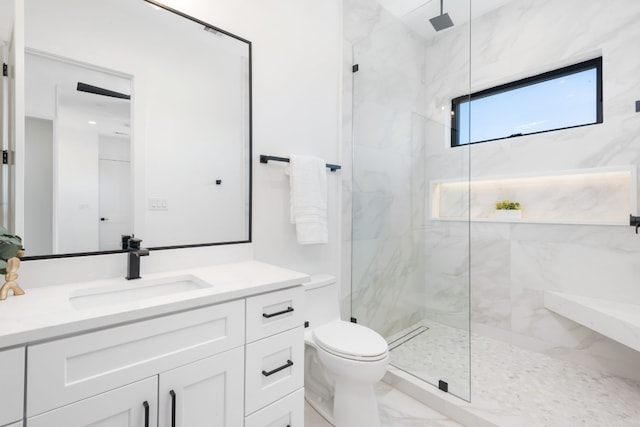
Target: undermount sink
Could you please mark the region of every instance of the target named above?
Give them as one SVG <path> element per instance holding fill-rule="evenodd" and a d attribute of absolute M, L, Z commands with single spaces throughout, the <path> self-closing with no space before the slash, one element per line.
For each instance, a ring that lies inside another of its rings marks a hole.
<path fill-rule="evenodd" d="M 85 309 L 136 301 L 157 297 L 187 292 L 211 287 L 212 285 L 192 275 L 181 275 L 172 277 L 149 279 L 140 279 L 133 281 L 124 281 L 95 288 L 78 290 L 71 293 L 69 297 L 69 302 L 74 308 L 81 309 Z"/>

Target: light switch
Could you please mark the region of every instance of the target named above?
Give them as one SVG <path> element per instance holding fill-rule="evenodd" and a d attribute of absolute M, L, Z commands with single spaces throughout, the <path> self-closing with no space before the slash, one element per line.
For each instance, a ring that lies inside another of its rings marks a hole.
<path fill-rule="evenodd" d="M 149 198 L 149 210 L 156 210 L 154 211 L 163 210 L 168 210 L 168 198 L 159 197 Z"/>

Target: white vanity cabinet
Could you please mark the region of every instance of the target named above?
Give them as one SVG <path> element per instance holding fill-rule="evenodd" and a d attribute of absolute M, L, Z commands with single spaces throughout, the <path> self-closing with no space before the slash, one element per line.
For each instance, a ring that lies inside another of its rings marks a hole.
<path fill-rule="evenodd" d="M 25 297 L 0 309 L 0 319 L 11 326 L 0 333 L 0 427 L 244 427 L 302 427 L 304 406 L 304 293 L 301 285 L 309 276 L 265 264 L 251 261 L 203 268 L 191 274 L 216 286 L 194 290 L 193 294 L 162 295 L 155 301 L 126 298 L 120 303 L 91 308 L 73 306 L 69 299 L 78 292 L 105 288 L 104 283 L 89 284 L 77 283 L 33 290 Z"/>
<path fill-rule="evenodd" d="M 96 427 L 132 427 L 155 426 L 157 422 L 156 418 L 157 410 L 157 377 L 150 378 L 107 392 L 71 404 L 27 419 L 27 427 L 50 427 L 54 426 L 77 427 L 89 426 Z"/>
<path fill-rule="evenodd" d="M 185 422 L 174 425 L 187 426 L 214 425 L 234 427 L 242 424 L 244 415 L 242 410 L 244 351 L 244 300 L 238 300 L 93 332 L 31 346 L 28 350 L 27 377 L 27 427 L 52 426 L 147 426 L 146 420 L 139 416 L 144 401 L 150 406 L 149 426 L 172 426 L 172 411 Z M 175 400 L 167 397 L 173 389 Z M 90 417 L 101 414 L 97 421 Z M 193 422 L 190 414 L 200 421 Z M 113 408 L 105 402 L 113 402 Z M 142 384 L 147 395 L 141 391 Z"/>
<path fill-rule="evenodd" d="M 22 424 L 23 403 L 24 393 L 24 370 L 25 352 L 24 347 L 20 347 L 8 350 L 0 351 L 0 426 L 4 426 L 10 424 L 19 422 L 20 427 Z"/>
<path fill-rule="evenodd" d="M 303 306 L 304 296 L 302 286 L 247 298 L 246 313 L 247 336 L 245 378 L 245 427 L 289 426 L 294 427 L 303 426 L 304 403 L 303 398 L 304 370 L 304 327 Z"/>

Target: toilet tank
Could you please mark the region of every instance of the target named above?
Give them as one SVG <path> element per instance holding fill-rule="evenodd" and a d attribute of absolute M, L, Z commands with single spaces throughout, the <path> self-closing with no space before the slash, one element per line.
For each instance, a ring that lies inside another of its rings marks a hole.
<path fill-rule="evenodd" d="M 310 281 L 304 284 L 305 304 L 305 321 L 309 321 L 309 327 L 314 328 L 318 326 L 340 318 L 340 312 L 339 303 L 340 295 L 337 283 L 335 277 L 327 274 L 312 275 Z"/>

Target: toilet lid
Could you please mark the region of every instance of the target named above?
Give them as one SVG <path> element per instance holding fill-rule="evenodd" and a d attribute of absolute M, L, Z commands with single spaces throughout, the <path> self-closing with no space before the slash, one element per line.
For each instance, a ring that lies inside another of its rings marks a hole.
<path fill-rule="evenodd" d="M 378 359 L 387 353 L 388 347 L 387 342 L 376 332 L 366 327 L 353 323 L 341 321 L 336 321 L 317 327 L 313 332 L 314 341 L 321 347 L 327 351 L 342 357 L 356 359 Z"/>

